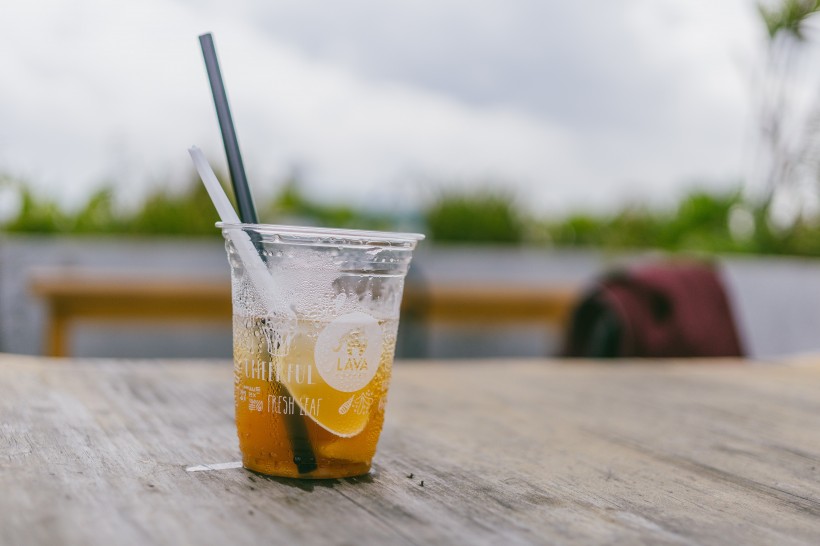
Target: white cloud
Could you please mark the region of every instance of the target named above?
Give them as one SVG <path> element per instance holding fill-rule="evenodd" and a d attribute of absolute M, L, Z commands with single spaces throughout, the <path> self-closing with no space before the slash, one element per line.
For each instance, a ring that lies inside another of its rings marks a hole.
<path fill-rule="evenodd" d="M 362 204 L 408 198 L 407 185 L 419 180 L 471 181 L 490 178 L 508 181 L 528 205 L 542 209 L 611 205 L 627 194 L 658 197 L 677 190 L 682 182 L 697 176 L 727 179 L 740 173 L 740 146 L 746 108 L 742 69 L 734 64 L 736 51 L 746 52 L 750 10 L 739 0 L 712 9 L 710 2 L 681 3 L 632 0 L 616 8 L 605 2 L 591 2 L 583 9 L 574 3 L 484 2 L 483 9 L 455 0 L 389 5 L 366 1 L 329 6 L 318 12 L 310 2 L 249 2 L 229 9 L 212 4 L 203 7 L 160 0 L 125 2 L 36 0 L 16 3 L 0 20 L 0 161 L 0 169 L 25 175 L 64 200 L 75 202 L 105 178 L 117 179 L 132 196 L 153 182 L 188 171 L 186 148 L 196 142 L 215 159 L 223 155 L 196 35 L 213 29 L 249 175 L 256 191 L 263 194 L 296 163 L 305 167 L 310 189 L 318 195 Z M 390 36 L 401 28 L 416 39 L 407 44 Z M 551 35 L 536 32 L 544 16 Z M 280 17 L 289 31 L 265 22 Z M 467 47 L 482 48 L 472 56 Z"/>

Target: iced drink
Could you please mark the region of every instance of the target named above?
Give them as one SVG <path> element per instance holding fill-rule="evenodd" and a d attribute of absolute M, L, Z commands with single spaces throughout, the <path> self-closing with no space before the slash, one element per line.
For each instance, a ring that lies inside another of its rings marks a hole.
<path fill-rule="evenodd" d="M 224 226 L 226 245 L 232 269 L 234 362 L 236 421 L 244 467 L 270 475 L 307 478 L 331 478 L 360 475 L 368 473 L 382 427 L 395 345 L 404 278 L 419 235 L 258 225 Z M 263 259 L 255 264 L 274 280 L 277 298 L 262 298 L 246 264 L 239 259 L 228 231 L 241 229 L 250 235 Z"/>

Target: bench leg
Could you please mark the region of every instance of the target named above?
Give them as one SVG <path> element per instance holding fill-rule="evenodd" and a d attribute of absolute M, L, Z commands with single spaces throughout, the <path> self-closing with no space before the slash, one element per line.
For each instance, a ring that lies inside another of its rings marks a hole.
<path fill-rule="evenodd" d="M 52 357 L 63 357 L 68 356 L 68 331 L 69 322 L 66 316 L 57 309 L 52 309 L 49 316 L 46 333 L 45 354 Z"/>

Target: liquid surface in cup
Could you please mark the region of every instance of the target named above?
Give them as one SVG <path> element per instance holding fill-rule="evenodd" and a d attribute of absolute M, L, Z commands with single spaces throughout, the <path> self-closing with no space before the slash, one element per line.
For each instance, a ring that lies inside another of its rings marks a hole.
<path fill-rule="evenodd" d="M 362 312 L 352 312 L 330 321 L 302 320 L 274 321 L 266 318 L 234 316 L 234 364 L 236 417 L 239 440 L 245 468 L 278 476 L 324 478 L 360 475 L 368 472 L 382 426 L 396 338 L 397 320 L 378 320 Z M 297 443 L 310 445 L 316 460 L 316 470 L 302 474 L 294 461 L 293 436 L 295 430 Z"/>

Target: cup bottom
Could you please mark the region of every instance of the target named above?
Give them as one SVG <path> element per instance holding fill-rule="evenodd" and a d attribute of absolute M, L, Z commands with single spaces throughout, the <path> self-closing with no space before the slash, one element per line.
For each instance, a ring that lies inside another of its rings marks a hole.
<path fill-rule="evenodd" d="M 328 479 L 354 477 L 369 474 L 371 463 L 342 461 L 320 464 L 316 470 L 308 473 L 299 473 L 296 467 L 293 463 L 243 456 L 243 468 L 262 474 L 278 477 L 305 479 Z"/>

